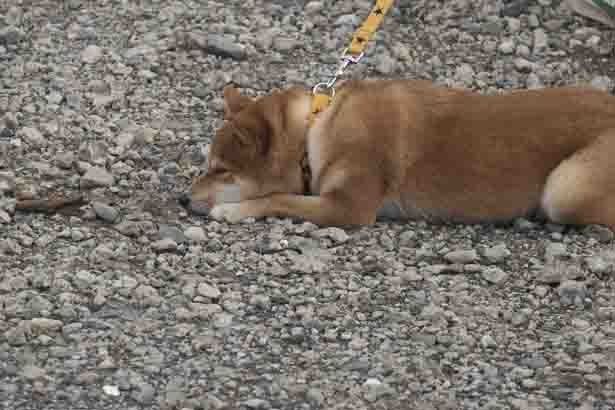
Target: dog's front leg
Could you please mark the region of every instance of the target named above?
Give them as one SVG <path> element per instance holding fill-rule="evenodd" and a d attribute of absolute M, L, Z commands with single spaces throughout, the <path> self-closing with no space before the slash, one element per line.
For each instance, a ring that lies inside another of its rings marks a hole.
<path fill-rule="evenodd" d="M 375 222 L 379 200 L 373 197 L 366 200 L 362 198 L 351 198 L 345 195 L 331 193 L 319 196 L 309 196 L 289 194 L 275 194 L 267 197 L 234 203 L 217 205 L 212 208 L 210 216 L 215 219 L 235 223 L 246 218 L 281 217 L 297 218 L 321 226 L 346 226 L 369 225 Z"/>

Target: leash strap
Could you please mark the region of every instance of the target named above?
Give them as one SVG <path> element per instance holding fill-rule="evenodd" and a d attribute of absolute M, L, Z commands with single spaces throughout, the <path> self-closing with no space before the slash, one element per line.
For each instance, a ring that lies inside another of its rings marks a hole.
<path fill-rule="evenodd" d="M 386 14 L 392 6 L 394 0 L 377 0 L 376 3 L 371 12 L 365 20 L 363 24 L 354 34 L 350 45 L 348 48 L 348 52 L 355 55 L 359 55 L 363 53 L 367 44 L 373 36 L 382 22 Z"/>
<path fill-rule="evenodd" d="M 338 77 L 342 75 L 344 71 L 349 65 L 358 63 L 363 56 L 367 44 L 373 37 L 383 20 L 386 14 L 393 5 L 394 0 L 377 0 L 370 13 L 361 26 L 355 31 L 350 44 L 344 51 L 341 57 L 342 63 L 331 80 L 316 85 L 313 90 L 313 95 L 309 120 L 311 124 L 317 115 L 327 107 L 331 102 L 335 94 L 334 85 Z"/>

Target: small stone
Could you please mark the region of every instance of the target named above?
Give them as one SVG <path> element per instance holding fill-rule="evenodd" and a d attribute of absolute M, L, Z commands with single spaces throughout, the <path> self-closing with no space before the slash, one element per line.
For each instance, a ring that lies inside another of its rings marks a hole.
<path fill-rule="evenodd" d="M 88 289 L 97 282 L 97 276 L 86 270 L 78 270 L 74 275 L 73 280 L 78 289 Z"/>
<path fill-rule="evenodd" d="M 156 241 L 151 244 L 152 248 L 153 249 L 158 252 L 171 252 L 177 250 L 178 246 L 178 245 L 173 239 L 169 238 L 166 238 Z"/>
<path fill-rule="evenodd" d="M 9 26 L 4 28 L 0 29 L 0 45 L 14 45 L 18 43 L 25 37 L 25 33 L 21 30 L 13 26 Z"/>
<path fill-rule="evenodd" d="M 560 283 L 567 280 L 570 280 L 584 277 L 584 272 L 577 263 L 568 263 L 564 261 L 555 261 L 546 264 L 540 272 L 536 279 L 539 283 L 554 284 Z"/>
<path fill-rule="evenodd" d="M 14 191 L 16 186 L 15 175 L 12 171 L 0 171 L 0 195 Z"/>
<path fill-rule="evenodd" d="M 590 272 L 595 274 L 600 275 L 604 274 L 613 270 L 613 262 L 608 262 L 603 258 L 599 256 L 590 256 L 585 259 L 585 262 Z"/>
<path fill-rule="evenodd" d="M 42 368 L 32 365 L 26 365 L 22 370 L 21 375 L 26 379 L 31 381 L 44 378 L 46 374 L 46 371 Z"/>
<path fill-rule="evenodd" d="M 206 233 L 202 227 L 194 226 L 186 229 L 183 233 L 185 237 L 189 240 L 193 242 L 205 242 L 207 239 Z"/>
<path fill-rule="evenodd" d="M 210 299 L 217 299 L 221 296 L 221 292 L 215 287 L 204 282 L 203 282 L 198 285 L 197 291 L 199 295 L 206 297 Z"/>
<path fill-rule="evenodd" d="M 114 179 L 113 175 L 103 168 L 99 167 L 90 167 L 86 172 L 81 178 L 80 183 L 82 189 L 88 189 L 102 187 L 108 187 L 114 184 Z"/>
<path fill-rule="evenodd" d="M 117 386 L 109 385 L 104 385 L 103 387 L 103 391 L 106 395 L 116 397 L 120 395 L 120 391 L 118 387 Z"/>
<path fill-rule="evenodd" d="M 50 319 L 46 318 L 33 318 L 30 322 L 32 331 L 37 333 L 46 332 L 54 332 L 60 330 L 64 324 L 59 320 Z"/>
<path fill-rule="evenodd" d="M 463 85 L 468 87 L 472 85 L 474 81 L 475 72 L 471 65 L 464 63 L 457 67 L 455 74 L 455 78 L 460 81 Z"/>
<path fill-rule="evenodd" d="M 539 53 L 547 49 L 548 45 L 548 38 L 546 33 L 545 30 L 541 28 L 538 28 L 534 30 L 534 36 L 533 45 L 534 53 Z"/>
<path fill-rule="evenodd" d="M 343 229 L 335 227 L 326 228 L 317 230 L 312 232 L 311 235 L 316 238 L 326 238 L 331 239 L 334 243 L 339 244 L 345 243 L 349 240 L 349 236 Z"/>
<path fill-rule="evenodd" d="M 124 235 L 131 237 L 136 237 L 140 235 L 142 230 L 139 223 L 135 221 L 124 221 L 114 225 L 114 226 L 117 231 Z"/>
<path fill-rule="evenodd" d="M 565 305 L 581 305 L 587 296 L 587 289 L 585 283 L 570 280 L 566 280 L 560 284 L 557 290 L 561 303 Z"/>
<path fill-rule="evenodd" d="M 250 409 L 267 409 L 270 407 L 270 403 L 267 401 L 262 399 L 254 398 L 255 399 L 250 399 L 244 402 L 243 404 Z"/>
<path fill-rule="evenodd" d="M 423 277 L 419 274 L 415 268 L 409 268 L 401 272 L 399 276 L 404 283 L 415 282 L 417 282 L 423 280 Z"/>
<path fill-rule="evenodd" d="M 119 218 L 119 211 L 115 208 L 101 202 L 93 202 L 92 207 L 97 217 L 106 222 L 113 223 Z"/>
<path fill-rule="evenodd" d="M 172 239 L 176 244 L 180 244 L 186 242 L 186 238 L 183 233 L 178 227 L 170 225 L 164 224 L 159 225 L 159 237 L 162 239 Z"/>
<path fill-rule="evenodd" d="M 323 404 L 325 400 L 325 398 L 322 392 L 318 389 L 314 388 L 310 388 L 306 393 L 306 398 L 312 403 L 317 406 L 319 406 Z"/>
<path fill-rule="evenodd" d="M 318 258 L 311 256 L 304 255 L 298 254 L 300 255 L 292 255 L 288 258 L 293 262 L 291 269 L 296 272 L 306 274 L 310 274 L 321 273 L 325 272 L 328 268 L 327 262 Z M 283 274 L 289 274 L 285 270 L 280 273 Z"/>
<path fill-rule="evenodd" d="M 227 35 L 210 35 L 207 39 L 205 49 L 205 51 L 211 54 L 222 57 L 227 57 L 238 60 L 242 60 L 246 58 L 247 54 L 246 53 L 245 47 L 236 43 L 234 37 Z"/>
<path fill-rule="evenodd" d="M 142 404 L 151 404 L 154 399 L 156 391 L 153 386 L 148 383 L 143 383 L 138 386 L 138 390 L 134 392 L 132 396 L 136 401 Z"/>
<path fill-rule="evenodd" d="M 394 394 L 393 390 L 388 384 L 384 383 L 379 380 L 375 378 L 370 378 L 365 381 L 363 385 L 367 390 L 365 395 L 365 399 L 369 402 L 374 402 L 380 398 Z"/>
<path fill-rule="evenodd" d="M 484 279 L 491 283 L 496 284 L 500 284 L 506 281 L 509 275 L 501 269 L 497 267 L 493 266 L 489 266 L 483 270 L 482 275 Z"/>
<path fill-rule="evenodd" d="M 70 152 L 63 152 L 56 155 L 56 164 L 59 168 L 67 170 L 72 168 L 75 161 L 75 157 L 74 153 L 69 151 Z"/>
<path fill-rule="evenodd" d="M 403 232 L 399 235 L 399 244 L 400 246 L 409 247 L 415 247 L 416 245 L 416 232 L 412 230 L 408 230 Z"/>
<path fill-rule="evenodd" d="M 521 22 L 518 18 L 510 17 L 506 19 L 507 25 L 507 27 L 510 33 L 518 33 L 521 27 Z"/>
<path fill-rule="evenodd" d="M 126 133 L 122 133 L 117 137 L 116 144 L 123 150 L 125 150 L 131 147 L 134 143 L 136 138 L 134 134 L 128 133 L 124 132 Z"/>
<path fill-rule="evenodd" d="M 603 91 L 610 92 L 613 90 L 613 81 L 610 77 L 606 76 L 596 76 L 591 80 L 590 85 L 593 87 Z"/>
<path fill-rule="evenodd" d="M 458 250 L 449 252 L 444 255 L 444 259 L 451 263 L 456 264 L 466 264 L 476 262 L 479 258 L 478 253 L 473 249 L 471 250 Z"/>
<path fill-rule="evenodd" d="M 386 76 L 394 73 L 397 67 L 397 61 L 388 55 L 386 54 L 379 58 L 378 62 L 376 65 L 375 69 L 378 73 Z"/>
<path fill-rule="evenodd" d="M 319 1 L 311 1 L 305 5 L 304 10 L 307 15 L 317 15 L 324 7 L 323 2 Z"/>
<path fill-rule="evenodd" d="M 529 73 L 533 71 L 534 64 L 524 58 L 518 57 L 520 58 L 515 58 L 513 63 L 517 71 L 521 73 Z"/>
<path fill-rule="evenodd" d="M 480 342 L 483 347 L 486 348 L 496 347 L 497 345 L 496 341 L 488 334 L 486 334 L 482 336 Z"/>
<path fill-rule="evenodd" d="M 3 224 L 7 224 L 11 223 L 12 219 L 10 215 L 5 211 L 1 209 L 0 210 L 0 223 Z"/>
<path fill-rule="evenodd" d="M 503 54 L 508 55 L 513 54 L 515 50 L 515 44 L 513 40 L 511 39 L 507 39 L 503 41 L 502 41 L 498 47 L 498 51 Z"/>
<path fill-rule="evenodd" d="M 550 242 L 545 248 L 545 260 L 548 262 L 552 262 L 556 260 L 556 259 L 560 259 L 564 257 L 568 254 L 566 245 L 562 243 L 556 242 Z"/>
<path fill-rule="evenodd" d="M 540 21 L 537 15 L 532 13 L 532 14 L 529 15 L 527 20 L 529 28 L 536 28 L 540 26 Z"/>
<path fill-rule="evenodd" d="M 507 259 L 511 256 L 511 252 L 508 249 L 505 244 L 500 244 L 489 248 L 485 250 L 484 255 L 487 260 L 493 263 L 500 263 Z"/>
<path fill-rule="evenodd" d="M 538 75 L 534 73 L 529 73 L 526 79 L 526 87 L 529 89 L 537 89 L 544 88 L 544 85 L 542 81 Z"/>
<path fill-rule="evenodd" d="M 22 138 L 30 145 L 38 147 L 42 147 L 47 145 L 47 141 L 39 130 L 35 128 L 31 127 L 24 127 L 18 132 L 17 136 Z"/>
<path fill-rule="evenodd" d="M 103 56 L 103 49 L 95 45 L 89 45 L 82 51 L 81 55 L 81 59 L 83 63 L 90 64 L 94 64 L 98 62 Z"/>
<path fill-rule="evenodd" d="M 583 234 L 587 236 L 595 239 L 602 243 L 608 243 L 612 241 L 615 236 L 613 231 L 606 226 L 598 225 L 589 225 L 583 229 Z"/>

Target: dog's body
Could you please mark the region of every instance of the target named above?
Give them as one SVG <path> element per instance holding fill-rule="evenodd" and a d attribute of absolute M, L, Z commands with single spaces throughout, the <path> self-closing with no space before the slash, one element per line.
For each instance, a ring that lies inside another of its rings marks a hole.
<path fill-rule="evenodd" d="M 470 223 L 506 221 L 538 212 L 554 222 L 569 224 L 602 224 L 615 228 L 615 97 L 596 89 L 568 87 L 513 92 L 502 95 L 483 95 L 468 91 L 435 86 L 425 81 L 384 80 L 349 82 L 339 89 L 331 105 L 309 125 L 311 92 L 295 87 L 252 100 L 230 86 L 224 89 L 227 120 L 212 142 L 209 171 L 194 182 L 191 197 L 193 209 L 209 208 L 212 217 L 233 222 L 250 217 L 274 216 L 300 218 L 321 225 L 363 225 L 373 223 L 378 217 L 435 219 Z M 306 156 L 311 174 L 308 193 L 304 187 L 302 161 Z"/>

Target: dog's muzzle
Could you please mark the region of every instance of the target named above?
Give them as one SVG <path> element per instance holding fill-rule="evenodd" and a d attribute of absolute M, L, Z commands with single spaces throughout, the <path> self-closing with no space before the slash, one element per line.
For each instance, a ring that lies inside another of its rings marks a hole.
<path fill-rule="evenodd" d="M 203 201 L 192 201 L 191 196 L 187 194 L 183 194 L 178 197 L 178 201 L 180 205 L 193 213 L 201 215 L 207 215 L 211 212 L 211 207 L 207 203 Z"/>
<path fill-rule="evenodd" d="M 186 194 L 183 194 L 179 196 L 178 201 L 181 206 L 187 208 L 190 204 L 191 200 L 190 196 Z"/>

